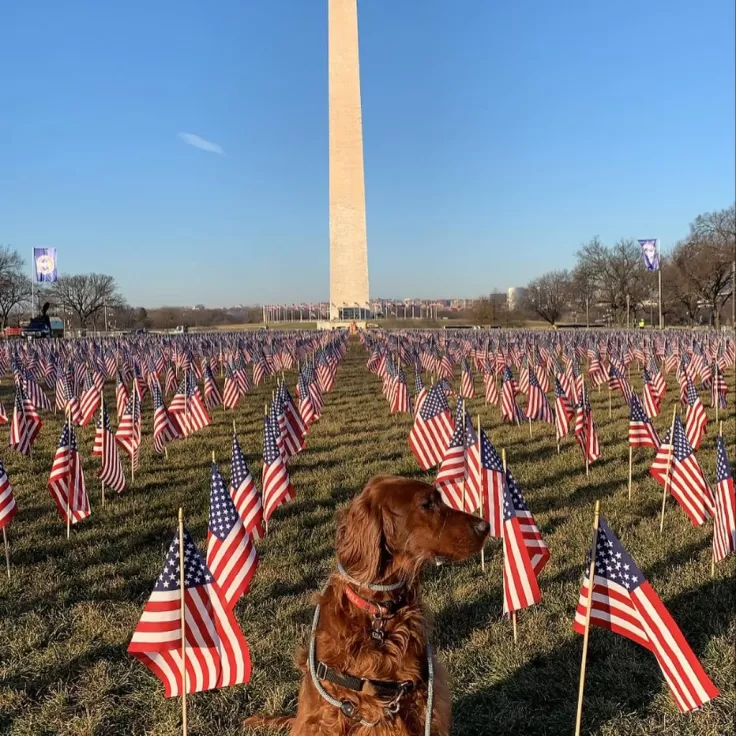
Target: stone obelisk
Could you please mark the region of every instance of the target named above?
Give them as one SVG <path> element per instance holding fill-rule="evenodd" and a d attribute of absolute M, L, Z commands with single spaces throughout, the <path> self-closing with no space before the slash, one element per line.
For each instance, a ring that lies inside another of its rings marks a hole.
<path fill-rule="evenodd" d="M 357 0 L 328 0 L 329 132 L 330 278 L 330 319 L 367 319 L 369 300 L 362 123 L 360 87 Z"/>

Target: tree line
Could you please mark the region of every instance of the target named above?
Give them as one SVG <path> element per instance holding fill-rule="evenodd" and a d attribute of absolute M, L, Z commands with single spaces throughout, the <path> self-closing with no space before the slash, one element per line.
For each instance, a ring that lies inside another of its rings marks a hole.
<path fill-rule="evenodd" d="M 523 307 L 527 313 L 554 325 L 564 318 L 589 324 L 602 323 L 621 325 L 647 315 L 654 324 L 658 323 L 658 274 L 644 268 L 639 242 L 632 238 L 624 238 L 611 245 L 604 244 L 598 237 L 594 237 L 577 251 L 577 262 L 572 270 L 556 270 L 545 274 L 528 283 Z M 733 305 L 736 253 L 736 207 L 701 214 L 690 224 L 688 234 L 668 252 L 660 254 L 660 267 L 662 271 L 662 310 L 665 324 L 709 324 L 719 328 L 722 319 Z"/>

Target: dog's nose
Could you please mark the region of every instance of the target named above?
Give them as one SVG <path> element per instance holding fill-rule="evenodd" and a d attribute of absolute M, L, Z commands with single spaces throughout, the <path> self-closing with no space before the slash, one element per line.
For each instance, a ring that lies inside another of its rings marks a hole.
<path fill-rule="evenodd" d="M 490 526 L 488 522 L 481 518 L 479 518 L 474 522 L 473 526 L 475 533 L 480 537 L 486 537 L 490 530 Z"/>

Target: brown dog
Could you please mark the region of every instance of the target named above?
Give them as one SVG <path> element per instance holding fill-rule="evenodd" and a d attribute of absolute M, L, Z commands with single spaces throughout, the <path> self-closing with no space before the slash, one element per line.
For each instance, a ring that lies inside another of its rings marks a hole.
<path fill-rule="evenodd" d="M 424 736 L 428 698 L 432 700 L 431 735 L 446 736 L 450 731 L 450 695 L 442 672 L 433 662 L 427 640 L 428 630 L 419 595 L 419 572 L 425 563 L 435 560 L 462 560 L 480 551 L 490 527 L 484 520 L 448 507 L 434 487 L 423 482 L 390 476 L 375 476 L 339 518 L 336 545 L 338 572 L 332 574 L 324 591 L 319 595 L 310 649 L 299 657 L 304 674 L 296 717 L 250 717 L 243 725 L 290 729 L 293 736 Z"/>

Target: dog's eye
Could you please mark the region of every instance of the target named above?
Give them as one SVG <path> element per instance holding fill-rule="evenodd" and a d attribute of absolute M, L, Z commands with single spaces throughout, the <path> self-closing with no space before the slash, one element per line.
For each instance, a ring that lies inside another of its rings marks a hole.
<path fill-rule="evenodd" d="M 423 500 L 421 504 L 421 508 L 425 510 L 431 510 L 435 507 L 435 503 L 433 497 L 428 497 Z"/>

